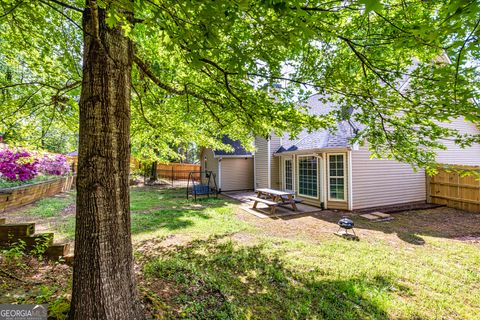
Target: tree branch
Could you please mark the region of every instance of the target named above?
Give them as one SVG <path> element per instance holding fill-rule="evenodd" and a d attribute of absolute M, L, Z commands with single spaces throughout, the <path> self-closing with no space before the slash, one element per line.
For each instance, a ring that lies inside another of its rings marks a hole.
<path fill-rule="evenodd" d="M 203 96 L 184 87 L 184 89 L 178 89 L 164 83 L 159 78 L 155 76 L 146 63 L 141 60 L 136 54 L 133 59 L 135 63 L 143 72 L 146 75 L 159 87 L 168 92 L 177 95 L 185 95 L 187 94 L 200 100 L 211 103 L 219 105 L 223 107 L 222 103 L 213 99 Z"/>
<path fill-rule="evenodd" d="M 82 13 L 85 11 L 81 9 L 68 4 L 57 0 L 46 0 L 57 4 L 65 8 L 71 9 L 78 12 Z"/>

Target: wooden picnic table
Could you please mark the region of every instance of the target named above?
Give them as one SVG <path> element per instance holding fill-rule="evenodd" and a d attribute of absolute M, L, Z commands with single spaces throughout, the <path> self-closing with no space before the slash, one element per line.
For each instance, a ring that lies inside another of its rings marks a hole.
<path fill-rule="evenodd" d="M 256 190 L 257 196 L 255 197 L 251 197 L 250 199 L 255 201 L 253 207 L 256 208 L 258 202 L 264 203 L 269 207 L 272 214 L 274 214 L 277 206 L 282 205 L 290 205 L 294 211 L 298 211 L 295 201 L 294 196 L 295 192 L 277 190 L 273 189 L 265 188 L 261 188 Z"/>

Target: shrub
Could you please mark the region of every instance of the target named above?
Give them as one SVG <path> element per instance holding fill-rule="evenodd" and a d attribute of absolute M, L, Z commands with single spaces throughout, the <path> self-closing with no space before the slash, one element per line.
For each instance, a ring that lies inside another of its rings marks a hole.
<path fill-rule="evenodd" d="M 39 165 L 38 169 L 41 173 L 49 175 L 64 175 L 70 172 L 70 165 L 67 161 L 67 159 L 64 155 L 56 154 L 45 154 L 39 161 Z"/>
<path fill-rule="evenodd" d="M 14 181 L 25 181 L 33 179 L 38 173 L 38 160 L 33 157 L 30 153 L 24 150 L 20 150 L 10 149 L 0 149 L 0 177 L 7 180 Z"/>

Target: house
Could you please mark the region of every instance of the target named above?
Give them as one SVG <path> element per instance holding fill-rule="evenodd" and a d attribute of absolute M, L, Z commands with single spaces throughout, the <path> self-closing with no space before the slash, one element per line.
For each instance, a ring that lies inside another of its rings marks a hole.
<path fill-rule="evenodd" d="M 360 147 L 350 144 L 349 140 L 354 134 L 352 127 L 345 122 L 339 122 L 336 131 L 321 130 L 310 133 L 304 131 L 293 141 L 286 136 L 278 137 L 273 135 L 267 139 L 257 137 L 255 141 L 256 149 L 254 161 L 255 188 L 269 188 L 293 191 L 305 203 L 324 208 L 334 209 L 353 210 L 396 205 L 426 201 L 426 173 L 422 170 L 414 171 L 410 165 L 393 160 L 372 159 L 367 146 Z M 438 152 L 437 162 L 449 164 L 470 165 L 480 165 L 480 144 L 463 150 L 451 141 L 445 141 L 447 149 Z M 480 134 L 480 130 L 473 124 L 462 119 L 457 119 L 444 125 L 466 133 Z M 320 95 L 313 95 L 307 101 L 311 113 L 319 114 L 328 112 L 333 106 L 319 101 Z"/>
<path fill-rule="evenodd" d="M 242 190 L 251 190 L 261 188 L 269 188 L 292 191 L 307 204 L 330 209 L 355 210 L 422 202 L 426 202 L 426 174 L 422 169 L 414 171 L 409 164 L 392 160 L 372 159 L 367 146 L 359 147 L 348 142 L 354 133 L 352 127 L 345 122 L 339 122 L 336 131 L 321 130 L 309 133 L 305 130 L 295 139 L 290 139 L 287 135 L 282 137 L 271 135 L 268 139 L 259 137 L 255 139 L 256 152 L 250 155 L 238 142 L 224 137 L 223 142 L 231 145 L 235 150 L 230 153 L 208 149 L 204 150 L 203 167 L 216 173 L 221 191 Z M 437 162 L 441 163 L 465 165 L 480 165 L 480 144 L 463 150 L 451 141 L 445 141 L 447 149 L 438 152 Z M 444 125 L 466 133 L 480 134 L 479 129 L 473 124 L 462 119 L 457 119 Z M 333 106 L 319 101 L 320 95 L 312 95 L 307 102 L 311 113 L 320 114 L 330 111 Z"/>

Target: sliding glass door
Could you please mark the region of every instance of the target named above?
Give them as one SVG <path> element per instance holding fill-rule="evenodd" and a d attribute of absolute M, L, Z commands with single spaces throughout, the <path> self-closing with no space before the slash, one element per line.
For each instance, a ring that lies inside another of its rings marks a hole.
<path fill-rule="evenodd" d="M 318 162 L 317 157 L 313 156 L 298 156 L 298 195 L 302 196 L 314 198 L 319 198 L 318 183 Z"/>

